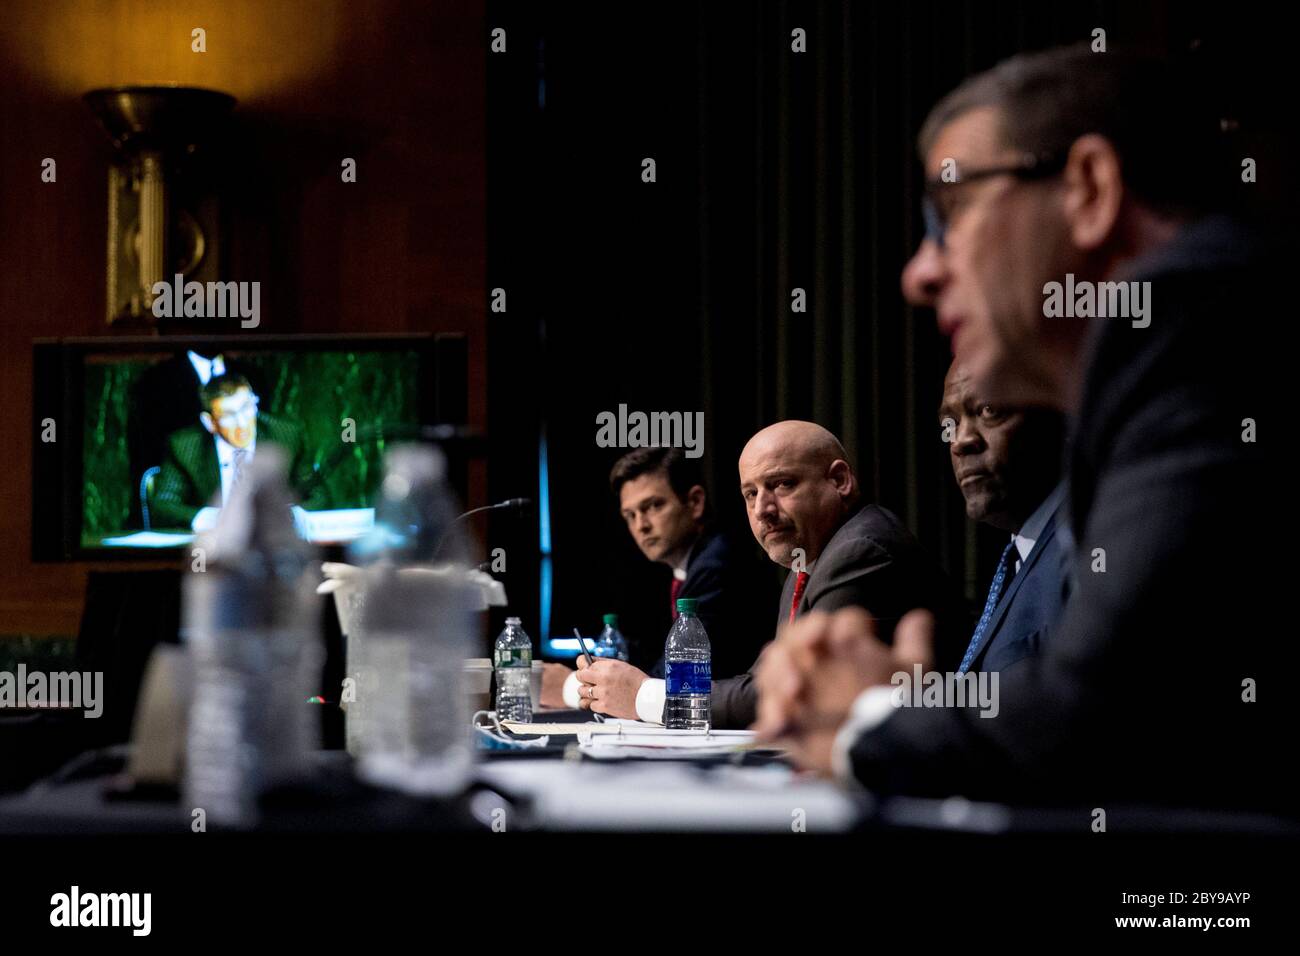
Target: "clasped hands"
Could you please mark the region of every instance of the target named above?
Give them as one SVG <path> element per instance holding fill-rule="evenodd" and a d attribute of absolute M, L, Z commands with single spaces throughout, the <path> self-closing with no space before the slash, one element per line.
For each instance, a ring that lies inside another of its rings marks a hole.
<path fill-rule="evenodd" d="M 933 660 L 934 616 L 921 609 L 905 615 L 896 627 L 892 647 L 880 640 L 874 618 L 861 608 L 847 608 L 831 613 L 812 611 L 782 628 L 776 640 L 765 648 L 754 671 L 758 697 L 756 721 L 752 727 L 760 741 L 781 744 L 798 766 L 829 776 L 833 743 L 858 696 L 870 686 L 890 684 L 892 676 L 900 671 L 910 675 L 915 663 L 928 670 Z"/>

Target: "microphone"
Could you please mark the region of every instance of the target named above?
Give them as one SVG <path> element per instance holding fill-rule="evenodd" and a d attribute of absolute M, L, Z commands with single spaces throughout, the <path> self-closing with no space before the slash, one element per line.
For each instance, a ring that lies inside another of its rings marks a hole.
<path fill-rule="evenodd" d="M 458 516 L 454 521 L 459 521 L 472 515 L 482 512 L 500 510 L 512 510 L 523 511 L 532 505 L 531 499 L 525 498 L 512 498 L 498 503 L 473 509 Z"/>
<path fill-rule="evenodd" d="M 483 512 L 492 511 L 522 511 L 532 505 L 531 499 L 525 498 L 512 498 L 494 504 L 473 509 L 458 515 L 451 523 L 452 527 L 470 516 Z M 487 572 L 491 570 L 492 561 L 488 560 L 477 565 L 477 570 Z M 439 550 L 447 539 L 445 536 L 439 543 Z"/>

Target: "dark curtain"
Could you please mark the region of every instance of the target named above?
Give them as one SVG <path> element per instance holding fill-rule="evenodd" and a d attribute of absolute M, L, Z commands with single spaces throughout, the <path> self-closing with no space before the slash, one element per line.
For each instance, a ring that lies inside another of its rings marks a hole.
<path fill-rule="evenodd" d="M 929 311 L 915 312 L 902 299 L 899 273 L 920 239 L 920 169 L 914 137 L 930 106 L 964 77 L 1016 52 L 1083 40 L 1101 26 L 1109 44 L 1137 43 L 1224 64 L 1246 97 L 1260 82 L 1252 69 L 1265 28 L 1219 6 L 1172 2 L 922 2 L 904 5 L 862 2 L 656 4 L 617 16 L 609 6 L 488 4 L 488 28 L 507 27 L 513 53 L 489 59 L 489 285 L 509 286 L 521 309 L 498 319 L 489 360 L 490 428 L 513 436 L 496 444 L 489 472 L 501 496 L 536 478 L 534 437 L 544 425 L 548 437 L 554 525 L 555 634 L 590 624 L 602 610 L 650 611 L 666 603 L 667 572 L 650 568 L 631 545 L 604 486 L 615 452 L 594 446 L 594 415 L 626 403 L 630 409 L 704 411 L 709 481 L 721 521 L 747 534 L 735 471 L 737 455 L 752 432 L 782 418 L 814 419 L 843 438 L 868 497 L 896 511 L 975 600 L 982 600 L 1003 536 L 967 522 L 939 429 L 937 408 L 949 354 Z M 521 577 L 512 592 L 526 605 L 535 599 L 534 584 Z M 656 159 L 657 183 L 640 182 L 641 159 Z M 794 29 L 806 30 L 808 53 L 791 52 Z M 653 646 L 663 635 L 648 623 L 639 638 Z M 791 309 L 795 288 L 805 291 L 806 312 Z"/>

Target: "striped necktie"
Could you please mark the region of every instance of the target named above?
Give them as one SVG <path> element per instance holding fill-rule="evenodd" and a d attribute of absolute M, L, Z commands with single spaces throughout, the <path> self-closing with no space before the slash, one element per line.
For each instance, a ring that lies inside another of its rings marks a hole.
<path fill-rule="evenodd" d="M 240 448 L 233 449 L 231 476 L 227 500 L 233 496 L 242 479 L 248 456 L 248 449 Z"/>
<path fill-rule="evenodd" d="M 1013 561 L 1016 554 L 1014 537 L 1002 552 L 984 608 L 972 638 L 958 669 L 959 674 L 967 672 L 975 657 L 981 641 L 1006 584 L 1015 573 Z"/>
<path fill-rule="evenodd" d="M 684 581 L 674 576 L 671 585 L 670 593 L 671 615 L 672 620 L 675 621 L 678 616 L 677 603 L 678 596 L 683 586 Z"/>

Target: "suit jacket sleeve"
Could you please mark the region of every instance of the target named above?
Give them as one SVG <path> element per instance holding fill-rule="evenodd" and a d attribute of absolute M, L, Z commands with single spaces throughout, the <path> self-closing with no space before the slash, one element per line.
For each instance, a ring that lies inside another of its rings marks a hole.
<path fill-rule="evenodd" d="M 734 549 L 724 555 L 724 560 L 711 562 L 689 580 L 690 596 L 698 598 L 698 613 L 711 639 L 714 677 L 724 679 L 744 674 L 752 665 L 761 649 L 775 635 L 770 620 L 770 607 L 775 598 L 775 581 L 768 568 L 759 566 L 748 556 Z"/>
<path fill-rule="evenodd" d="M 1282 645 L 1268 622 L 1281 608 L 1276 562 L 1241 560 L 1241 530 L 1265 526 L 1274 501 L 1270 476 L 1281 472 L 1260 459 L 1264 452 L 1240 439 L 1239 407 L 1269 407 L 1247 374 L 1232 380 L 1233 362 L 1210 360 L 1236 344 L 1207 318 L 1202 329 L 1176 328 L 1177 316 L 1167 295 L 1162 329 L 1141 330 L 1150 337 L 1170 335 L 1169 355 L 1154 347 L 1146 374 L 1131 365 L 1097 381 L 1098 400 L 1125 404 L 1082 418 L 1072 453 L 1087 466 L 1071 475 L 1072 495 L 1090 478 L 1086 506 L 1076 507 L 1070 599 L 1045 651 L 1001 674 L 998 715 L 983 719 L 976 708 L 903 708 L 857 740 L 850 754 L 855 777 L 873 789 L 916 793 L 1090 801 L 1121 794 L 1127 799 L 1225 802 L 1285 791 L 1270 782 L 1281 762 L 1268 756 L 1263 711 L 1241 702 L 1241 675 L 1278 672 L 1271 655 Z M 1205 754 L 1220 746 L 1234 753 L 1232 775 L 1205 765 Z M 1177 337 L 1205 335 L 1204 354 L 1187 354 Z"/>
<path fill-rule="evenodd" d="M 757 693 L 754 683 L 754 671 L 757 665 L 757 657 L 748 669 L 737 676 L 714 681 L 712 696 L 712 724 L 719 729 L 746 729 L 756 720 Z M 783 585 L 773 635 L 788 618 L 788 611 L 793 595 L 793 575 L 789 575 Z"/>
<path fill-rule="evenodd" d="M 868 608 L 882 623 L 883 636 L 890 636 L 899 614 L 923 602 L 911 596 L 915 588 L 906 586 L 898 572 L 898 565 L 882 547 L 870 538 L 862 538 L 823 556 L 828 563 L 819 568 L 815 588 L 805 595 L 807 609 L 830 612 L 851 606 Z M 735 678 L 715 681 L 713 695 L 713 724 L 721 729 L 737 729 L 749 726 L 756 718 L 757 694 L 753 679 L 756 662 L 747 671 Z M 777 626 L 788 620 L 794 576 L 790 575 L 786 580 L 778 610 Z"/>
<path fill-rule="evenodd" d="M 754 666 L 739 676 L 714 681 L 712 696 L 712 725 L 719 729 L 746 729 L 756 720 L 757 693 L 753 681 Z"/>
<path fill-rule="evenodd" d="M 876 790 L 939 795 L 959 792 L 971 797 L 1032 799 L 1052 785 L 1061 786 L 1084 759 L 1067 741 L 1079 740 L 1088 698 L 1101 693 L 1117 708 L 1124 706 L 1121 696 L 1081 682 L 1080 663 L 1089 670 L 1102 664 L 1105 645 L 1115 654 L 1104 667 L 1118 677 L 1133 665 L 1122 646 L 1142 639 L 1115 624 L 1138 611 L 1141 596 L 1152 597 L 1154 567 L 1171 557 L 1166 546 L 1183 538 L 1179 529 L 1167 525 L 1170 514 L 1171 475 L 1147 474 L 1137 462 L 1112 471 L 1098 491 L 1098 506 L 1090 520 L 1089 538 L 1106 540 L 1110 568 L 1125 567 L 1123 587 L 1114 588 L 1115 576 L 1086 574 L 1065 610 L 1059 629 L 1042 654 L 1023 660 L 1000 674 L 998 716 L 984 719 L 976 707 L 902 708 L 856 741 L 849 754 L 856 778 Z M 1128 694 L 1143 696 L 1143 689 L 1129 687 Z M 1063 758 L 1073 752 L 1075 762 Z"/>
<path fill-rule="evenodd" d="M 168 450 L 161 467 L 150 502 L 151 526 L 163 528 L 189 528 L 199 509 L 207 504 L 209 490 L 201 487 L 197 472 L 202 466 L 202 440 L 190 430 L 184 430 L 173 435 L 168 442 Z"/>

